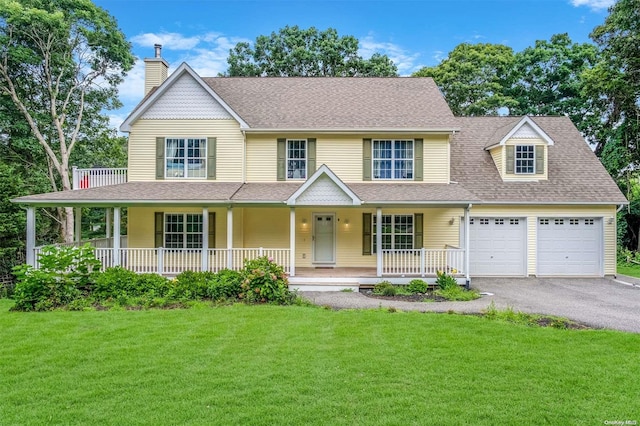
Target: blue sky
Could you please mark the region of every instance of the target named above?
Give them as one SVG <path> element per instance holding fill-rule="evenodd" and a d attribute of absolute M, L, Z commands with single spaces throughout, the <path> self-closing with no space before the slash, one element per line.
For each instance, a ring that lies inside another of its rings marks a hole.
<path fill-rule="evenodd" d="M 230 48 L 240 41 L 253 42 L 258 35 L 269 34 L 285 26 L 315 27 L 321 30 L 331 27 L 337 29 L 339 35 L 352 35 L 360 40 L 360 55 L 367 57 L 376 52 L 387 54 L 398 66 L 401 75 L 408 75 L 424 66 L 434 66 L 459 43 L 498 43 L 507 45 L 518 51 L 534 44 L 536 40 L 549 39 L 552 34 L 567 32 L 574 42 L 588 42 L 591 30 L 603 22 L 614 0 L 384 0 L 326 0 L 322 1 L 258 0 L 93 0 L 97 5 L 109 11 L 132 44 L 134 53 L 139 59 L 120 90 L 120 97 L 125 106 L 119 110 L 110 112 L 112 124 L 118 126 L 143 96 L 143 58 L 153 56 L 153 43 L 163 44 L 163 56 L 169 63 L 172 70 L 185 60 L 202 76 L 215 76 L 227 68 L 226 60 Z"/>

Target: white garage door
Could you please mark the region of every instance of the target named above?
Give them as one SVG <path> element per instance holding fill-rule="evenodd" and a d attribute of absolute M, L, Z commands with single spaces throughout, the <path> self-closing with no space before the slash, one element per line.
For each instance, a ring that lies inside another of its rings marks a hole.
<path fill-rule="evenodd" d="M 522 218 L 472 218 L 470 222 L 470 274 L 476 276 L 524 276 L 526 272 L 526 221 Z"/>
<path fill-rule="evenodd" d="M 593 218 L 538 218 L 537 271 L 538 275 L 600 276 L 602 259 L 602 228 L 601 219 Z"/>

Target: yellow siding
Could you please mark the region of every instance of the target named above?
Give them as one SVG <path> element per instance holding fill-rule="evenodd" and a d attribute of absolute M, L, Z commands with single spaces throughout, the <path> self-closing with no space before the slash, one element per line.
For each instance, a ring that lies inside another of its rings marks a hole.
<path fill-rule="evenodd" d="M 244 214 L 244 247 L 251 248 L 263 247 L 266 248 L 289 248 L 289 218 L 290 213 L 288 208 L 246 208 Z"/>
<path fill-rule="evenodd" d="M 246 147 L 246 162 L 247 166 L 246 177 L 247 182 L 272 182 L 277 180 L 277 146 L 276 137 L 258 137 L 248 135 Z"/>
<path fill-rule="evenodd" d="M 247 167 L 246 178 L 248 182 L 268 182 L 277 180 L 277 138 L 284 138 L 292 139 L 299 138 L 316 138 L 316 167 L 326 164 L 345 183 L 362 182 L 363 138 L 382 139 L 408 139 L 423 138 L 424 182 L 435 183 L 448 183 L 450 179 L 450 168 L 449 164 L 450 156 L 448 136 L 444 135 L 361 135 L 284 134 L 280 135 L 247 135 L 246 159 Z"/>
<path fill-rule="evenodd" d="M 217 173 L 217 181 L 236 182 L 242 181 L 243 153 L 244 139 L 238 124 L 235 120 L 174 120 L 142 119 L 135 122 L 129 137 L 128 164 L 128 181 L 148 181 L 155 180 L 156 150 L 156 137 L 216 137 Z"/>
<path fill-rule="evenodd" d="M 616 225 L 614 219 L 610 225 L 609 218 L 616 218 L 615 206 L 529 206 L 474 206 L 471 210 L 471 217 L 525 217 L 527 221 L 527 274 L 536 275 L 537 233 L 537 217 L 570 217 L 603 218 L 602 222 L 604 229 L 603 235 L 604 243 L 604 275 L 611 275 L 616 273 Z"/>
<path fill-rule="evenodd" d="M 155 212 L 172 213 L 202 213 L 202 208 L 191 208 L 164 206 L 156 207 L 132 207 L 128 208 L 128 228 L 127 232 L 128 238 L 128 247 L 133 248 L 153 248 L 155 244 L 155 232 L 154 228 L 155 222 Z M 216 212 L 216 228 L 215 232 L 216 238 L 215 248 L 224 248 L 227 246 L 226 237 L 226 222 L 227 208 L 209 208 L 209 213 Z M 234 225 L 240 220 L 239 226 L 241 229 L 241 217 L 234 216 Z"/>
<path fill-rule="evenodd" d="M 497 147 L 490 150 L 490 153 L 493 159 L 495 165 L 501 177 L 504 177 L 505 173 L 504 166 L 504 162 L 505 150 L 501 147 Z"/>

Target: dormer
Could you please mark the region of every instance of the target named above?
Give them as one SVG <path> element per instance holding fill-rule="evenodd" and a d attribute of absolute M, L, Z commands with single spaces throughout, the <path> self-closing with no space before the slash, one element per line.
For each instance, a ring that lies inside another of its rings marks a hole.
<path fill-rule="evenodd" d="M 530 117 L 526 116 L 515 124 L 510 124 L 496 131 L 493 138 L 485 148 L 491 155 L 498 171 L 504 181 L 535 181 L 548 179 L 548 148 L 555 143 Z"/>

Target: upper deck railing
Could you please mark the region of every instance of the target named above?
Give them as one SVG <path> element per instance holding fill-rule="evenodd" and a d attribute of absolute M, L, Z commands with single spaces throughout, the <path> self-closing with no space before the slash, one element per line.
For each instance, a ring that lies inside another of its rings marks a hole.
<path fill-rule="evenodd" d="M 72 180 L 74 190 L 100 187 L 109 185 L 113 185 L 127 182 L 127 168 L 97 168 L 81 169 L 73 166 L 72 173 L 73 173 Z"/>

